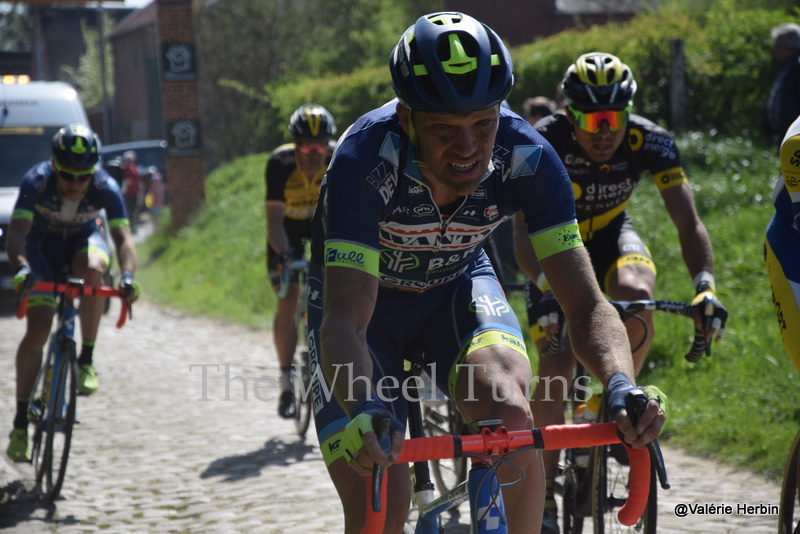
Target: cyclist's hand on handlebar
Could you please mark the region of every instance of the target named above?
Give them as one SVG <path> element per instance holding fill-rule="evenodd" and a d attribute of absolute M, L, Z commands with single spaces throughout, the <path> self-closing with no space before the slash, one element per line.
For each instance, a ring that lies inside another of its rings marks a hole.
<path fill-rule="evenodd" d="M 357 401 L 351 412 L 351 420 L 345 428 L 340 446 L 344 447 L 345 457 L 350 467 L 363 476 L 371 476 L 374 463 L 387 468 L 396 458 L 403 447 L 405 434 L 402 424 L 389 412 L 380 400 L 369 400 L 365 397 Z M 376 414 L 388 416 L 391 420 L 389 441 L 379 441 L 373 428 L 373 418 Z"/>
<path fill-rule="evenodd" d="M 542 296 L 536 306 L 536 318 L 538 323 L 543 329 L 548 341 L 552 336 L 557 334 L 563 321 L 563 313 L 557 300 L 551 290 L 547 290 Z"/>
<path fill-rule="evenodd" d="M 28 264 L 22 263 L 17 269 L 13 278 L 13 288 L 16 293 L 20 294 L 24 291 L 32 286 L 34 280 L 33 278 L 33 274 Z"/>
<path fill-rule="evenodd" d="M 659 436 L 666 422 L 667 415 L 665 410 L 667 406 L 666 397 L 657 387 L 651 386 L 640 388 L 634 385 L 627 376 L 620 372 L 613 375 L 609 381 L 607 389 L 608 399 L 608 416 L 617 424 L 621 435 L 626 443 L 635 448 L 642 448 Z M 645 407 L 634 426 L 626 410 L 626 399 L 630 395 L 644 395 L 647 399 Z"/>
<path fill-rule="evenodd" d="M 120 297 L 129 302 L 133 302 L 139 298 L 141 290 L 139 284 L 134 279 L 133 274 L 129 271 L 123 271 L 118 288 L 120 292 Z"/>
<path fill-rule="evenodd" d="M 707 341 L 715 338 L 716 341 L 720 341 L 724 334 L 725 326 L 728 315 L 726 308 L 716 296 L 713 288 L 706 282 L 701 282 L 697 288 L 697 293 L 692 302 L 692 315 L 694 319 L 696 330 L 703 332 Z"/>

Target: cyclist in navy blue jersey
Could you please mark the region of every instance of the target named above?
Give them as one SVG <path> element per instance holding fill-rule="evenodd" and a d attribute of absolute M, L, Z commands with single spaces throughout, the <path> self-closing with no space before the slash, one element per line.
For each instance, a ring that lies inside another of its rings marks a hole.
<path fill-rule="evenodd" d="M 345 132 L 333 154 L 312 223 L 312 253 L 309 280 L 310 359 L 316 427 L 326 465 L 343 504 L 346 534 L 361 531 L 366 500 L 362 478 L 375 462 L 388 467 L 403 444 L 406 410 L 404 359 L 420 362 L 442 391 L 451 396 L 467 421 L 499 417 L 509 429 L 532 428 L 533 422 L 527 395 L 532 379 L 530 364 L 519 325 L 482 247 L 498 224 L 522 211 L 532 242 L 569 318 L 587 334 L 576 349 L 616 395 L 610 411 L 628 440 L 639 447 L 657 437 L 665 417 L 656 400 L 650 401 L 643 418 L 635 429 L 626 417 L 621 399 L 634 387 L 630 351 L 623 325 L 598 288 L 579 235 L 571 186 L 564 168 L 551 146 L 520 117 L 500 107 L 514 84 L 510 55 L 494 31 L 465 14 L 452 12 L 423 15 L 403 35 L 389 58 L 396 100 L 364 115 Z M 540 526 L 545 488 L 541 456 L 532 450 L 513 459 L 528 475 L 518 485 L 504 489 L 510 533 L 536 532 Z M 388 468 L 390 488 L 386 532 L 400 532 L 408 510 L 409 483 L 406 465 Z M 375 413 L 391 417 L 392 450 L 383 453 L 371 426 Z M 500 469 L 500 480 L 519 479 L 517 471 Z"/>
<path fill-rule="evenodd" d="M 60 129 L 53 138 L 52 158 L 33 167 L 22 180 L 7 236 L 6 249 L 11 265 L 15 268 L 14 289 L 19 292 L 31 279 L 59 282 L 63 267 L 69 266 L 71 276 L 81 278 L 90 286 L 99 286 L 110 261 L 109 251 L 99 222 L 101 210 L 105 209 L 111 238 L 116 249 L 121 275 L 119 287 L 131 302 L 137 298 L 139 290 L 133 276 L 136 266 L 135 246 L 131 235 L 122 197 L 117 183 L 97 165 L 99 157 L 99 139 L 87 126 L 69 125 Z M 26 331 L 16 354 L 16 382 L 17 410 L 7 454 L 15 461 L 29 460 L 27 406 L 41 363 L 42 355 L 55 311 L 55 298 L 52 294 L 34 292 L 30 295 Z M 80 325 L 83 344 L 79 358 L 78 392 L 89 394 L 97 390 L 98 383 L 93 364 L 93 351 L 104 304 L 100 298 L 83 296 L 80 305 Z"/>

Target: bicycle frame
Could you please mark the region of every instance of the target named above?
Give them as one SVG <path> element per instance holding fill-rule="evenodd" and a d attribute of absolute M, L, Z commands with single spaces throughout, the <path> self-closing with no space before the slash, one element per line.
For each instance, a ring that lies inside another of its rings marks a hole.
<path fill-rule="evenodd" d="M 91 295 L 101 297 L 119 297 L 119 291 L 109 287 L 85 287 L 82 280 L 68 279 L 67 283 L 37 282 L 21 294 L 17 315 L 20 319 L 27 313 L 29 291 L 51 292 L 58 296 L 58 325 L 50 337 L 47 354 L 36 380 L 29 405 L 30 422 L 35 426 L 33 445 L 33 458 L 38 486 L 45 480 L 47 497 L 52 501 L 58 496 L 64 479 L 71 442 L 72 430 L 76 418 L 77 378 L 77 359 L 74 339 L 76 319 L 78 312 L 72 300 L 79 295 Z M 130 312 L 130 305 L 124 300 L 117 326 L 121 328 Z M 55 452 L 53 443 L 57 433 L 63 436 L 63 442 L 58 446 L 60 456 L 58 465 L 54 468 Z"/>
<path fill-rule="evenodd" d="M 464 436 L 440 436 L 407 439 L 395 463 L 421 462 L 447 459 L 463 456 L 480 458 L 501 458 L 516 450 L 528 447 L 549 450 L 619 443 L 616 424 L 611 423 L 587 425 L 554 425 L 530 430 L 508 431 L 503 426 L 494 431 L 485 427 L 479 434 Z M 640 516 L 646 504 L 650 483 L 650 458 L 647 449 L 631 449 L 626 446 L 629 455 L 631 467 L 630 497 L 620 510 L 618 516 L 621 523 L 632 526 Z M 379 506 L 373 501 L 373 479 L 367 478 L 369 506 L 362 534 L 373 534 L 382 532 L 385 519 L 386 477 L 381 477 Z M 458 489 L 441 498 L 442 502 L 458 498 L 464 490 Z M 475 487 L 468 485 L 471 509 L 475 504 Z M 507 533 L 506 526 L 500 520 L 494 533 Z M 433 514 L 432 505 L 427 513 Z"/>

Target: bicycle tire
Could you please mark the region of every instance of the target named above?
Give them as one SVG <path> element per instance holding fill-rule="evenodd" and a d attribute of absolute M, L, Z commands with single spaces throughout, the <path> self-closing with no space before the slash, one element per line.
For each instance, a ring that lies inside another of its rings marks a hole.
<path fill-rule="evenodd" d="M 789 456 L 784 469 L 779 512 L 779 534 L 800 534 L 800 507 L 798 501 L 798 481 L 800 478 L 799 463 L 800 449 L 800 432 L 798 432 L 791 447 Z"/>
<path fill-rule="evenodd" d="M 46 359 L 37 376 L 32 395 L 28 407 L 28 416 L 29 424 L 33 426 L 33 434 L 31 452 L 31 459 L 36 477 L 37 486 L 41 483 L 45 468 L 44 463 L 45 455 L 42 447 L 45 422 L 48 415 L 47 411 L 52 385 L 53 361 L 55 357 L 53 348 L 49 347 Z"/>
<path fill-rule="evenodd" d="M 586 467 L 581 467 L 575 464 L 573 460 L 567 459 L 565 463 L 562 500 L 563 506 L 563 534 L 582 534 L 586 512 L 582 504 L 591 500 L 588 497 L 586 484 L 588 476 Z"/>
<path fill-rule="evenodd" d="M 310 425 L 312 408 L 312 397 L 310 389 L 309 354 L 307 350 L 301 350 L 299 361 L 294 368 L 296 375 L 293 382 L 294 386 L 295 409 L 294 422 L 296 431 L 301 438 L 305 437 Z"/>
<path fill-rule="evenodd" d="M 592 471 L 592 486 L 593 490 L 592 507 L 594 534 L 615 534 L 620 533 L 655 534 L 657 521 L 657 484 L 655 470 L 651 465 L 650 487 L 648 501 L 642 516 L 636 524 L 630 527 L 620 524 L 617 517 L 617 512 L 627 498 L 627 492 L 629 476 L 629 469 L 627 465 L 627 455 L 620 444 L 618 450 L 612 450 L 612 446 L 607 445 L 593 448 L 590 464 Z"/>
<path fill-rule="evenodd" d="M 427 436 L 458 435 L 466 433 L 466 429 L 452 399 L 447 399 L 439 405 L 423 403 L 423 427 Z M 429 463 L 438 489 L 441 494 L 448 492 L 467 478 L 467 459 L 462 457 L 444 460 L 434 460 Z"/>
<path fill-rule="evenodd" d="M 42 484 L 43 491 L 49 501 L 53 501 L 59 496 L 65 477 L 71 443 L 72 433 L 75 421 L 77 396 L 77 364 L 74 340 L 69 339 L 64 342 L 62 364 L 58 371 L 58 375 L 51 390 L 54 394 L 49 403 L 43 427 L 42 443 L 44 459 L 42 472 L 37 473 L 37 484 Z"/>

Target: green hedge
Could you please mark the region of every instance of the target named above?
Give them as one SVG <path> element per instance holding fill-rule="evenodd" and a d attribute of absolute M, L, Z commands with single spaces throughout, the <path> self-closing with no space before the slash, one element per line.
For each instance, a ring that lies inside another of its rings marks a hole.
<path fill-rule="evenodd" d="M 512 49 L 516 82 L 508 103 L 518 112 L 525 98 L 537 95 L 553 96 L 567 68 L 578 55 L 590 51 L 603 51 L 616 54 L 633 69 L 639 88 L 634 102 L 636 111 L 669 128 L 669 72 L 670 40 L 683 38 L 686 61 L 688 129 L 731 135 L 760 135 L 763 123 L 763 110 L 777 66 L 771 54 L 770 29 L 777 24 L 791 20 L 800 20 L 800 9 L 795 8 L 790 16 L 785 10 L 743 9 L 730 1 L 720 0 L 711 7 L 689 11 L 675 9 L 637 15 L 627 23 L 574 29 Z M 361 70 L 345 75 L 305 80 L 287 85 L 264 88 L 270 109 L 247 122 L 268 140 L 267 146 L 276 146 L 289 138 L 285 128 L 275 128 L 275 124 L 284 124 L 294 109 L 308 100 L 320 103 L 332 112 L 342 130 L 362 114 L 392 98 L 390 75 L 386 67 Z"/>

